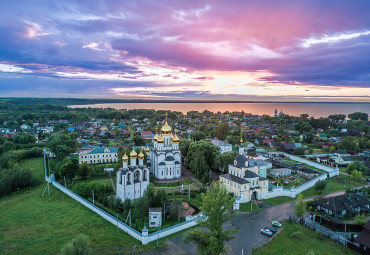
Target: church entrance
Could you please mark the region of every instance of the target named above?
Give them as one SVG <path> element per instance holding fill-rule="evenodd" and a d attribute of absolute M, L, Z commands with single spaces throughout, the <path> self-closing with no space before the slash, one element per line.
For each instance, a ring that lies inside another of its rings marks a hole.
<path fill-rule="evenodd" d="M 252 194 L 252 199 L 254 200 L 258 200 L 258 195 L 257 191 L 254 191 Z"/>

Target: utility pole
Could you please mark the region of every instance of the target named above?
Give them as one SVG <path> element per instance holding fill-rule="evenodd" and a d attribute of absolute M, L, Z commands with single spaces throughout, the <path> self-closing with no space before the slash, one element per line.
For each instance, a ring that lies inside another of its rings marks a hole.
<path fill-rule="evenodd" d="M 64 177 L 64 181 L 66 189 L 67 188 L 65 175 Z"/>
<path fill-rule="evenodd" d="M 92 190 L 92 194 L 93 206 L 94 204 L 94 190 Z"/>

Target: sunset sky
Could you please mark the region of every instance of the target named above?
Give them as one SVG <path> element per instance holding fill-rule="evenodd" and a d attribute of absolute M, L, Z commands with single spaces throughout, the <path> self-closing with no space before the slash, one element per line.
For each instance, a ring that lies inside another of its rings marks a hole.
<path fill-rule="evenodd" d="M 147 99 L 192 99 L 300 101 L 345 101 L 370 102 L 370 1 L 361 0 L 272 0 L 258 1 L 254 0 L 170 1 L 140 1 L 103 1 L 97 0 L 81 1 L 17 0 L 2 2 L 0 10 L 0 97 L 57 97 Z"/>

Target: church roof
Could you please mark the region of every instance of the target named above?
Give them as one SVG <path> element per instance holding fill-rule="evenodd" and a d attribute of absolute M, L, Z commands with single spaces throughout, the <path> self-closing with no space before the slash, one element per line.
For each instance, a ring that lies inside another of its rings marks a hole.
<path fill-rule="evenodd" d="M 94 149 L 87 154 L 93 154 L 104 153 L 104 149 L 106 148 L 96 148 Z M 110 150 L 109 151 L 109 152 L 106 153 L 116 153 L 118 152 L 118 148 L 116 147 L 105 147 Z"/>
<path fill-rule="evenodd" d="M 237 176 L 236 176 L 229 174 L 225 174 L 220 176 L 223 177 L 239 184 L 245 184 L 249 183 L 248 181 L 244 179 Z"/>
<path fill-rule="evenodd" d="M 157 165 L 165 165 L 165 163 L 163 162 L 161 162 Z"/>
<path fill-rule="evenodd" d="M 175 161 L 175 164 L 182 164 L 178 161 Z"/>
<path fill-rule="evenodd" d="M 247 160 L 247 158 L 243 155 L 238 155 L 235 159 L 236 163 L 236 167 L 243 168 L 241 167 L 245 167 L 245 163 Z"/>
<path fill-rule="evenodd" d="M 251 171 L 247 170 L 246 172 L 245 170 L 245 174 L 244 178 L 255 178 L 260 176 L 255 173 Z"/>

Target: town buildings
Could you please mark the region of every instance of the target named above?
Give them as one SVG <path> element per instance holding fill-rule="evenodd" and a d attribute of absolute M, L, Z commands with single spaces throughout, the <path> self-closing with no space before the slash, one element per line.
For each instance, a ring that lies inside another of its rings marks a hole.
<path fill-rule="evenodd" d="M 220 152 L 221 154 L 232 151 L 232 144 L 230 144 L 226 142 L 221 141 L 221 140 L 214 139 L 210 141 L 213 142 L 211 143 L 218 147 L 220 148 Z"/>

